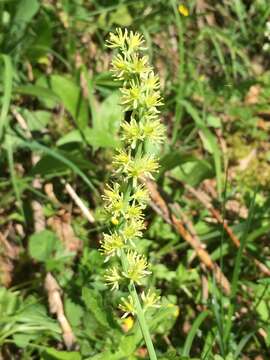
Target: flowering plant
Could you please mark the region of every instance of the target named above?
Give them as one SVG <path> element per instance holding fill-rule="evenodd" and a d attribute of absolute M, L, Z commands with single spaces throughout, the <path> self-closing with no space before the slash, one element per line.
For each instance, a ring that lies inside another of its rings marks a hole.
<path fill-rule="evenodd" d="M 115 257 L 114 265 L 108 268 L 105 275 L 105 279 L 112 290 L 117 290 L 121 284 L 128 283 L 129 297 L 121 299 L 120 309 L 124 312 L 123 317 L 130 315 L 137 316 L 148 349 L 150 360 L 157 359 L 145 319 L 144 314 L 148 308 L 158 306 L 159 297 L 151 289 L 138 296 L 136 285 L 142 286 L 142 279 L 151 273 L 146 257 L 138 252 L 135 245 L 135 240 L 141 237 L 145 228 L 143 211 L 146 206 L 149 196 L 148 191 L 144 184 L 145 179 L 152 178 L 159 166 L 157 159 L 153 154 L 148 152 L 149 144 L 159 144 L 163 142 L 165 137 L 165 128 L 159 120 L 159 107 L 162 103 L 159 88 L 159 79 L 154 73 L 147 56 L 141 53 L 145 50 L 143 37 L 139 34 L 132 31 L 117 29 L 115 34 L 110 33 L 107 47 L 119 50 L 112 60 L 112 71 L 115 78 L 122 82 L 121 93 L 121 103 L 126 120 L 121 124 L 121 147 L 113 157 L 113 185 L 107 185 L 104 193 L 105 208 L 111 218 L 112 228 L 110 232 L 102 235 L 101 250 L 105 257 L 105 263 Z"/>

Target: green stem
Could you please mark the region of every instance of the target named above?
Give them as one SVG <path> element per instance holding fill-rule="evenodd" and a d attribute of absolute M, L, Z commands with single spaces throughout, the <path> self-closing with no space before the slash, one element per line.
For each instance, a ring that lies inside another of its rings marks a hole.
<path fill-rule="evenodd" d="M 143 310 L 138 296 L 136 288 L 133 281 L 131 281 L 128 287 L 130 294 L 131 295 L 135 305 L 136 310 L 136 314 L 139 322 L 140 327 L 148 352 L 150 360 L 157 360 L 157 358 L 148 327 L 145 318 Z M 122 251 L 121 258 L 122 265 L 125 272 L 127 269 L 127 262 L 126 255 L 124 251 Z"/>
<path fill-rule="evenodd" d="M 183 107 L 179 100 L 184 98 L 185 74 L 185 55 L 184 32 L 184 24 L 179 13 L 177 9 L 177 4 L 176 0 L 171 0 L 171 4 L 175 15 L 175 19 L 178 32 L 178 47 L 179 57 L 178 80 L 178 87 L 176 97 L 175 118 L 172 137 L 172 146 L 174 146 L 177 140 L 179 128 L 183 114 Z"/>

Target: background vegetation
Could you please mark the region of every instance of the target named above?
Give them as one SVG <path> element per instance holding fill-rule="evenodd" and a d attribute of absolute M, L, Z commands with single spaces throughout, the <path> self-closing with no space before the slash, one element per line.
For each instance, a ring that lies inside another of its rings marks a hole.
<path fill-rule="evenodd" d="M 267 22 L 270 17 L 270 9 L 268 0 L 236 0 L 226 1 L 196 0 L 181 3 L 175 0 L 92 0 L 12 0 L 0 2 L 0 89 L 1 101 L 0 124 L 1 153 L 0 160 L 0 342 L 2 359 L 91 359 L 95 360 L 148 359 L 138 326 L 132 317 L 120 321 L 121 313 L 116 310 L 122 293 L 108 291 L 102 280 L 105 268 L 98 248 L 102 232 L 107 228 L 101 196 L 111 170 L 111 156 L 119 141 L 117 134 L 122 114 L 118 105 L 117 83 L 113 81 L 109 69 L 112 53 L 104 46 L 108 33 L 120 25 L 141 32 L 147 40 L 148 53 L 160 78 L 165 104 L 162 109 L 163 121 L 167 128 L 168 141 L 161 151 L 161 169 L 152 186 L 154 195 L 147 213 L 147 232 L 139 245 L 151 258 L 152 284 L 159 290 L 162 305 L 148 319 L 159 359 L 258 359 L 270 359 L 270 317 L 269 180 L 270 176 L 269 113 L 270 82 Z M 72 190 L 82 199 L 86 209 L 84 215 L 74 198 Z"/>

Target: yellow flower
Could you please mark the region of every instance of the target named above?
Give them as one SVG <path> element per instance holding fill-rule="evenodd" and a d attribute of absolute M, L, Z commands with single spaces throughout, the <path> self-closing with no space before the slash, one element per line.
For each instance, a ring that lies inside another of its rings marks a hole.
<path fill-rule="evenodd" d="M 143 132 L 145 135 L 146 139 L 147 139 L 153 143 L 161 143 L 165 141 L 165 126 L 157 119 L 147 119 L 142 126 Z"/>
<path fill-rule="evenodd" d="M 152 67 L 149 64 L 148 56 L 144 56 L 140 57 L 136 52 L 131 58 L 130 67 L 131 71 L 140 75 L 144 76 L 144 77 L 148 75 L 148 73 L 152 71 Z"/>
<path fill-rule="evenodd" d="M 142 46 L 142 45 L 144 42 L 143 36 L 137 32 L 133 33 L 131 30 L 126 39 L 127 40 L 128 48 L 128 52 L 131 53 L 135 51 L 141 50 L 145 50 L 144 49 Z"/>
<path fill-rule="evenodd" d="M 104 191 L 105 195 L 102 195 L 102 197 L 105 201 L 105 205 L 104 206 L 106 210 L 112 217 L 112 223 L 116 225 L 118 224 L 117 222 L 118 217 L 125 212 L 125 206 L 124 195 L 120 190 L 120 184 L 116 183 L 112 186 L 107 185 L 107 187 Z"/>
<path fill-rule="evenodd" d="M 142 255 L 138 253 L 135 251 L 129 250 L 127 254 L 127 265 L 128 263 L 127 271 L 123 272 L 123 276 L 124 276 L 129 279 L 135 283 L 139 285 L 141 285 L 141 279 L 152 273 L 148 270 L 148 266 L 146 258 Z"/>
<path fill-rule="evenodd" d="M 159 305 L 158 303 L 160 299 L 160 295 L 159 297 L 156 293 L 149 289 L 146 294 L 144 291 L 143 291 L 141 295 L 141 298 L 143 302 L 144 306 L 144 311 L 148 309 L 146 308 L 151 308 L 151 307 L 155 308 L 159 308 L 160 307 L 160 303 Z"/>
<path fill-rule="evenodd" d="M 144 216 L 142 210 L 142 206 L 139 204 L 135 204 L 133 203 L 132 205 L 128 205 L 126 208 L 126 210 L 124 216 L 127 220 L 130 220 L 135 219 L 133 220 L 143 219 Z"/>
<path fill-rule="evenodd" d="M 124 150 L 119 150 L 117 154 L 113 157 L 113 165 L 117 173 L 118 172 L 127 172 L 127 169 L 129 164 L 131 160 L 131 157 L 129 153 Z"/>
<path fill-rule="evenodd" d="M 133 299 L 130 294 L 127 298 L 126 300 L 123 296 L 121 299 L 122 304 L 121 302 L 119 305 L 119 307 L 124 313 L 121 318 L 125 318 L 130 314 L 134 316 L 135 314 L 135 307 Z"/>
<path fill-rule="evenodd" d="M 111 290 L 118 290 L 119 288 L 119 283 L 122 278 L 117 268 L 116 267 L 112 267 L 108 269 L 107 269 L 104 277 L 106 282 L 108 286 L 111 286 Z"/>
<path fill-rule="evenodd" d="M 128 316 L 122 320 L 122 327 L 125 333 L 126 332 L 127 332 L 133 327 L 134 323 L 134 318 L 132 316 Z"/>
<path fill-rule="evenodd" d="M 119 48 L 124 49 L 125 47 L 125 42 L 127 39 L 127 34 L 128 36 L 127 29 L 123 32 L 121 28 L 117 28 L 116 31 L 116 33 L 112 33 L 112 31 L 109 35 L 109 39 L 105 42 L 107 42 L 107 47 L 114 48 Z"/>
<path fill-rule="evenodd" d="M 152 71 L 148 73 L 146 78 L 144 79 L 142 84 L 144 88 L 148 91 L 157 90 L 159 89 L 160 85 L 159 77 L 156 75 L 155 75 L 153 71 Z"/>
<path fill-rule="evenodd" d="M 159 106 L 163 105 L 159 92 L 153 92 L 147 95 L 146 95 L 144 100 L 146 108 L 148 108 L 149 111 L 154 113 L 158 113 L 159 111 L 155 108 L 158 106 Z"/>
<path fill-rule="evenodd" d="M 144 156 L 136 158 L 129 162 L 127 166 L 126 170 L 128 177 L 133 179 L 133 186 L 136 187 L 137 185 L 137 179 L 142 178 L 148 177 L 153 179 L 152 173 L 157 171 L 159 167 L 159 165 L 156 160 L 152 155 L 144 155 Z"/>
<path fill-rule="evenodd" d="M 128 72 L 129 72 L 129 68 L 130 66 L 128 62 L 126 61 L 122 55 L 118 54 L 117 57 L 116 55 L 112 61 L 112 71 L 114 74 L 114 76 L 118 78 L 123 80 Z"/>
<path fill-rule="evenodd" d="M 103 239 L 101 243 L 101 252 L 106 256 L 105 261 L 106 263 L 110 258 L 111 257 L 116 255 L 120 255 L 120 251 L 124 246 L 124 241 L 123 237 L 119 234 L 118 233 L 115 233 L 111 234 L 103 234 Z"/>
<path fill-rule="evenodd" d="M 135 200 L 140 204 L 141 204 L 141 207 L 145 207 L 144 204 L 146 204 L 149 200 L 149 192 L 147 188 L 144 185 L 140 184 L 136 189 L 131 198 Z"/>
<path fill-rule="evenodd" d="M 126 241 L 133 243 L 132 240 L 133 239 L 138 237 L 142 237 L 143 233 L 142 232 L 143 229 L 145 229 L 145 225 L 143 219 L 141 219 L 133 217 L 133 218 L 126 222 L 122 230 L 121 229 L 121 233 Z"/>
<path fill-rule="evenodd" d="M 123 130 L 123 133 L 122 140 L 126 141 L 126 142 L 131 144 L 131 148 L 134 149 L 136 146 L 137 141 L 142 141 L 144 138 L 144 134 L 141 130 L 140 124 L 133 118 L 132 118 L 130 122 L 125 121 L 121 126 Z"/>
<path fill-rule="evenodd" d="M 139 86 L 133 81 L 132 83 L 131 81 L 131 87 L 127 89 L 127 88 L 120 89 L 120 90 L 122 94 L 121 101 L 121 105 L 124 105 L 125 111 L 133 109 L 136 109 L 142 100 L 143 99 L 142 94 L 142 88 Z"/>
<path fill-rule="evenodd" d="M 185 5 L 181 4 L 178 6 L 178 10 L 180 14 L 186 17 L 189 16 L 189 10 Z"/>

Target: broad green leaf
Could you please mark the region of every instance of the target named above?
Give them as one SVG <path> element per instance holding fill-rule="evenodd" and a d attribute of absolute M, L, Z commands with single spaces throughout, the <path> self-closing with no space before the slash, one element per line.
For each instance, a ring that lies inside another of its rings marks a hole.
<path fill-rule="evenodd" d="M 66 144 L 75 142 L 82 143 L 83 141 L 82 135 L 80 131 L 75 129 L 76 130 L 73 130 L 61 137 L 57 142 L 57 146 L 61 146 Z"/>
<path fill-rule="evenodd" d="M 97 130 L 89 128 L 87 128 L 84 132 L 85 140 L 86 138 L 87 143 L 96 148 L 102 147 L 107 148 L 113 147 L 113 148 L 117 147 L 118 143 L 108 131 L 104 130 Z"/>
<path fill-rule="evenodd" d="M 92 112 L 93 116 L 92 123 L 93 124 L 92 128 L 88 128 L 83 131 L 83 134 L 89 144 L 95 148 L 104 147 L 116 147 L 119 143 L 116 137 L 116 134 L 119 128 L 121 119 L 123 118 L 123 114 L 120 106 L 119 105 L 119 95 L 117 92 L 113 92 L 112 94 L 105 99 L 102 103 L 99 108 Z M 92 106 L 96 106 L 93 103 Z"/>
<path fill-rule="evenodd" d="M 56 234 L 51 231 L 47 230 L 44 230 L 40 232 L 32 235 L 29 240 L 29 250 L 30 256 L 39 261 L 45 261 L 50 258 L 53 252 L 56 248 L 57 242 L 59 241 L 56 235 Z"/>
<path fill-rule="evenodd" d="M 13 340 L 16 346 L 20 348 L 25 348 L 30 342 L 31 341 L 35 340 L 39 335 L 38 333 L 34 334 L 28 334 L 18 333 L 13 336 Z"/>
<path fill-rule="evenodd" d="M 52 119 L 52 115 L 50 112 L 46 111 L 39 110 L 37 111 L 30 111 L 26 109 L 24 109 L 22 113 L 27 122 L 28 127 L 30 131 L 42 131 L 48 125 L 50 120 Z"/>
<path fill-rule="evenodd" d="M 88 310 L 92 313 L 95 318 L 99 323 L 100 324 L 106 328 L 110 328 L 110 324 L 109 324 L 106 312 L 108 310 L 104 307 L 103 303 L 102 296 L 95 290 L 84 287 L 82 290 L 82 298 Z"/>
<path fill-rule="evenodd" d="M 220 128 L 221 126 L 221 121 L 219 117 L 213 115 L 209 115 L 208 117 L 207 115 L 206 121 L 207 125 L 215 128 Z"/>
<path fill-rule="evenodd" d="M 44 360 L 80 360 L 82 359 L 80 353 L 78 352 L 70 351 L 72 352 L 64 351 L 60 351 L 56 350 L 53 348 L 46 348 L 45 352 L 42 353 L 42 356 Z"/>
<path fill-rule="evenodd" d="M 162 173 L 166 171 L 170 170 L 178 166 L 187 162 L 197 161 L 198 159 L 191 155 L 182 152 L 177 150 L 174 150 L 164 155 L 160 160 L 161 169 Z"/>
<path fill-rule="evenodd" d="M 10 315 L 14 313 L 18 308 L 20 304 L 20 301 L 18 292 L 12 291 L 4 287 L 0 287 L 0 313 L 2 316 L 2 318 L 7 315 Z M 0 319 L 0 324 L 1 322 L 1 317 Z"/>
<path fill-rule="evenodd" d="M 46 99 L 52 102 L 54 106 L 58 103 L 60 102 L 60 98 L 51 90 L 43 86 L 35 85 L 22 85 L 18 87 L 13 88 L 16 93 L 28 95 L 36 97 L 41 101 L 45 99 L 46 101 Z"/>
<path fill-rule="evenodd" d="M 192 186 L 196 186 L 204 179 L 212 177 L 214 174 L 213 167 L 210 163 L 205 160 L 201 160 L 197 159 L 196 161 L 188 162 L 182 165 L 175 168 L 171 171 L 171 175 L 180 181 L 186 182 L 188 184 Z"/>
<path fill-rule="evenodd" d="M 53 24 L 50 17 L 46 13 L 43 13 L 41 18 L 40 16 L 35 24 L 34 23 L 35 39 L 33 43 L 27 51 L 27 55 L 31 61 L 31 62 L 35 62 L 40 60 L 44 57 L 46 58 L 52 50 L 53 32 L 52 30 Z"/>
<path fill-rule="evenodd" d="M 109 22 L 110 24 L 114 24 L 122 26 L 130 26 L 132 22 L 132 18 L 128 10 L 128 7 L 125 5 L 121 5 L 119 6 L 118 6 L 116 11 L 112 13 L 111 13 Z"/>
<path fill-rule="evenodd" d="M 13 20 L 13 25 L 10 32 L 14 32 L 17 36 L 18 37 L 22 35 L 18 33 L 22 31 L 23 31 L 26 26 L 32 19 L 37 12 L 38 12 L 40 5 L 39 1 L 35 0 L 19 0 L 16 7 L 16 12 L 15 16 Z"/>
<path fill-rule="evenodd" d="M 82 95 L 82 92 L 79 86 L 71 79 L 61 75 L 52 75 L 50 78 L 50 86 L 54 93 L 58 95 L 66 109 L 72 116 L 76 124 L 80 130 L 86 129 L 88 122 L 88 111 L 87 104 L 85 100 Z"/>
<path fill-rule="evenodd" d="M 68 299 L 70 298 L 66 299 L 64 304 L 65 312 L 66 315 L 70 323 L 73 327 L 75 327 L 79 326 L 80 323 L 84 313 L 83 309 L 80 305 L 76 304 L 70 299 Z"/>
<path fill-rule="evenodd" d="M 208 128 L 201 118 L 196 108 L 194 108 L 192 104 L 182 99 L 181 103 L 189 114 L 192 117 L 201 133 L 206 149 L 211 153 L 212 153 L 215 165 L 216 176 L 217 180 L 217 186 L 219 194 L 221 197 L 222 187 L 222 161 L 221 154 L 216 138 Z"/>
<path fill-rule="evenodd" d="M 43 145 L 42 145 L 35 141 L 25 141 L 21 139 L 20 138 L 20 142 L 19 146 L 22 147 L 28 148 L 32 150 L 40 151 L 58 160 L 69 167 L 75 173 L 82 178 L 82 179 L 89 187 L 91 189 L 95 192 L 96 192 L 96 190 L 91 182 L 87 176 L 82 172 L 78 166 L 68 159 L 63 155 L 57 151 L 53 149 L 51 149 Z"/>

